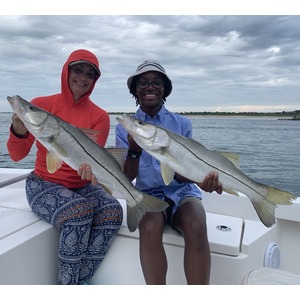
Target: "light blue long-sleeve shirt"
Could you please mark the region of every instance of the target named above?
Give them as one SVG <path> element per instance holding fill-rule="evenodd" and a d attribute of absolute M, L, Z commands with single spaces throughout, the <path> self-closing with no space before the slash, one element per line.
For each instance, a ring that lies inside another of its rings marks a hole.
<path fill-rule="evenodd" d="M 160 165 L 158 160 L 154 158 L 145 151 L 144 150 L 140 158 L 138 174 L 136 178 L 136 188 L 146 193 L 162 199 L 166 196 L 174 201 L 174 211 L 176 210 L 180 201 L 187 197 L 192 196 L 201 199 L 202 197 L 201 192 L 195 184 L 187 183 L 180 183 L 174 179 L 169 185 L 165 185 L 160 170 Z M 192 137 L 192 126 L 191 122 L 188 118 L 169 111 L 163 105 L 160 111 L 152 118 L 139 108 L 134 116 L 142 121 L 156 125 L 187 137 Z M 128 148 L 127 132 L 120 123 L 116 127 L 116 148 Z"/>

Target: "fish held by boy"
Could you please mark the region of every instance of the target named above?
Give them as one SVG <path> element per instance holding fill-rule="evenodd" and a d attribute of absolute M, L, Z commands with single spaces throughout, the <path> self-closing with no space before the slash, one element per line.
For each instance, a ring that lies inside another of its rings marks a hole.
<path fill-rule="evenodd" d="M 175 172 L 194 182 L 201 183 L 209 172 L 217 172 L 224 191 L 238 196 L 238 192 L 247 196 L 251 201 L 261 221 L 266 227 L 270 227 L 275 224 L 275 208 L 279 205 L 287 205 L 292 204 L 292 200 L 296 199 L 296 196 L 288 192 L 280 190 L 270 186 L 259 183 L 251 179 L 238 168 L 238 155 L 231 153 L 222 153 L 210 150 L 198 142 L 155 125 L 143 122 L 127 114 L 123 114 L 123 119 L 117 117 L 117 119 L 132 137 L 138 145 L 155 158 L 160 161 L 162 178 L 167 185 L 174 179 Z"/>
<path fill-rule="evenodd" d="M 118 149 L 107 149 L 101 147 L 96 143 L 86 134 L 78 128 L 64 121 L 58 117 L 34 105 L 18 96 L 6 97 L 12 108 L 13 112 L 17 114 L 31 134 L 48 150 L 47 155 L 47 168 L 50 173 L 54 172 L 61 166 L 63 161 L 76 171 L 82 164 L 91 165 L 93 174 L 96 176 L 98 182 L 107 190 L 120 192 L 126 200 L 127 206 L 127 224 L 130 231 L 135 231 L 141 219 L 146 212 L 159 212 L 164 210 L 169 205 L 159 199 L 141 192 L 136 189 L 128 178 L 123 172 L 118 162 L 113 155 L 117 155 Z M 124 151 L 126 149 L 119 149 Z"/>

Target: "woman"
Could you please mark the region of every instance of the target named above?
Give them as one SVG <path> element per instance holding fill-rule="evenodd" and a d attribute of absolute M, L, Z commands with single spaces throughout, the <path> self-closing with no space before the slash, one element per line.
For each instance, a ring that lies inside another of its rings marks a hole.
<path fill-rule="evenodd" d="M 55 173 L 51 174 L 47 171 L 46 162 L 47 150 L 37 141 L 37 151 L 34 171 L 28 177 L 26 181 L 26 191 L 28 202 L 33 211 L 43 220 L 55 226 L 60 232 L 58 255 L 58 284 L 83 284 L 92 276 L 101 263 L 113 241 L 121 225 L 123 217 L 122 208 L 118 201 L 98 185 L 92 185 L 89 180 L 83 180 L 77 172 L 64 163 Z M 61 81 L 61 93 L 49 96 L 35 98 L 31 102 L 79 128 L 98 130 L 97 143 L 104 148 L 109 133 L 110 125 L 109 114 L 89 100 L 94 87 L 101 74 L 97 57 L 89 51 L 81 49 L 72 52 L 62 68 Z M 12 160 L 18 161 L 27 156 L 35 140 L 15 113 L 12 119 L 7 147 Z"/>

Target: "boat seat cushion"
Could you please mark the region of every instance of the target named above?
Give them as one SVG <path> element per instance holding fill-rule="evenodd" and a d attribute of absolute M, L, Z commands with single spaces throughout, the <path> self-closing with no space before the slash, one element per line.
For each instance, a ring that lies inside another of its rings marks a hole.
<path fill-rule="evenodd" d="M 256 268 L 247 273 L 242 282 L 242 285 L 299 285 L 300 283 L 300 275 L 285 271 L 280 269 L 270 268 Z"/>

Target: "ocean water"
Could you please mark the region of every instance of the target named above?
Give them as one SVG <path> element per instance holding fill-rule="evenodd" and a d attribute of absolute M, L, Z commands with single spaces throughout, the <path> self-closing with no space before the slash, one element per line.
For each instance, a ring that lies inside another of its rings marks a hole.
<path fill-rule="evenodd" d="M 193 138 L 197 140 L 210 149 L 213 150 L 238 153 L 240 156 L 240 169 L 251 178 L 261 183 L 267 184 L 293 193 L 300 197 L 300 121 L 279 120 L 274 117 L 213 116 L 202 116 L 188 115 L 192 122 L 193 126 Z M 26 158 L 19 162 L 13 162 L 10 158 L 7 152 L 6 145 L 11 118 L 11 113 L 0 113 L 0 167 L 19 168 L 33 168 L 35 155 L 35 146 Z M 117 123 L 116 119 L 117 115 L 111 113 L 111 127 L 107 147 L 113 147 L 115 138 L 114 130 Z"/>

